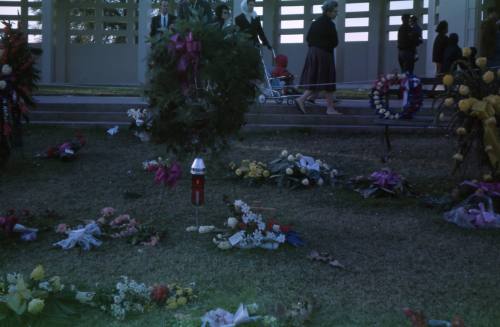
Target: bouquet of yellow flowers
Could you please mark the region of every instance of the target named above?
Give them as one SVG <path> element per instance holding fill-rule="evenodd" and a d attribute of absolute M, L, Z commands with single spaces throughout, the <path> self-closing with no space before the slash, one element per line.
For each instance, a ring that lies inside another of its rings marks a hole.
<path fill-rule="evenodd" d="M 448 127 L 451 133 L 456 135 L 458 144 L 457 151 L 452 157 L 454 161 L 454 172 L 462 167 L 467 169 L 467 165 L 462 165 L 468 160 L 477 165 L 475 172 L 476 176 L 483 174 L 482 178 L 487 182 L 500 179 L 500 132 L 497 127 L 500 119 L 500 71 L 487 66 L 487 59 L 482 57 L 472 60 L 470 48 L 464 48 L 464 59 L 456 61 L 452 67 L 452 73 L 446 74 L 443 78 L 443 83 L 447 88 L 446 92 L 435 103 L 440 121 L 446 118 L 445 111 L 451 112 L 450 122 Z M 488 163 L 484 168 L 482 163 Z"/>
<path fill-rule="evenodd" d="M 249 184 L 257 183 L 261 183 L 266 181 L 270 176 L 270 172 L 267 167 L 265 163 L 259 161 L 242 160 L 238 166 L 233 162 L 229 163 L 229 168 L 233 171 L 235 176 L 239 178 L 248 180 Z"/>

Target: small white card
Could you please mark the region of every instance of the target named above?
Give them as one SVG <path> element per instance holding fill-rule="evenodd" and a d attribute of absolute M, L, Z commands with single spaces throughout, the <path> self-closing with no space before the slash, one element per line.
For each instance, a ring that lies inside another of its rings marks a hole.
<path fill-rule="evenodd" d="M 242 233 L 236 233 L 228 239 L 229 243 L 233 246 L 239 243 L 243 238 L 244 237 L 240 234 Z"/>

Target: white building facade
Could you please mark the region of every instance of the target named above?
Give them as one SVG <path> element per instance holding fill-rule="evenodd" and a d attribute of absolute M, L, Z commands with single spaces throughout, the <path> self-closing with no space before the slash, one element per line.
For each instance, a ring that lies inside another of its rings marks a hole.
<path fill-rule="evenodd" d="M 0 0 L 0 20 L 10 20 L 14 26 L 28 31 L 30 44 L 43 49 L 43 54 L 38 64 L 42 72 L 42 83 L 89 85 L 138 85 L 144 83 L 146 77 L 149 27 L 151 17 L 156 13 L 159 0 Z M 478 29 L 485 8 L 500 1 L 480 0 L 339 0 L 339 14 L 336 20 L 340 43 L 336 51 L 337 77 L 339 82 L 363 83 L 372 80 L 380 73 L 392 72 L 399 69 L 396 44 L 397 32 L 403 12 L 418 15 L 425 42 L 418 48 L 419 58 L 416 68 L 416 74 L 422 76 L 433 76 L 434 67 L 431 61 L 435 25 L 441 20 L 448 20 L 450 32 L 459 34 L 461 46 L 476 46 Z M 264 31 L 278 53 L 286 54 L 289 58 L 289 70 L 299 76 L 307 50 L 305 36 L 312 20 L 320 14 L 322 0 L 257 0 L 257 12 L 262 16 Z M 240 13 L 240 0 L 234 0 L 234 16 Z M 266 61 L 271 65 L 270 54 L 266 52 Z"/>

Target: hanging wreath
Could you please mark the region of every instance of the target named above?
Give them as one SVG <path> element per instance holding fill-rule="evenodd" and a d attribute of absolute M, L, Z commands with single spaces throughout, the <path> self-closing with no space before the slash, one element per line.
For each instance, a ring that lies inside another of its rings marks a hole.
<path fill-rule="evenodd" d="M 175 34 L 165 35 L 152 39 L 152 49 L 150 57 L 150 83 L 147 91 L 151 108 L 156 115 L 153 125 L 153 140 L 167 145 L 168 150 L 180 155 L 203 152 L 209 150 L 217 151 L 225 147 L 229 138 L 237 133 L 245 122 L 245 114 L 255 96 L 255 83 L 260 77 L 258 50 L 241 35 L 231 30 L 222 31 L 214 26 L 193 23 L 181 22 Z"/>
<path fill-rule="evenodd" d="M 22 146 L 22 135 L 21 122 L 23 118 L 27 120 L 28 107 L 33 107 L 32 91 L 35 87 L 39 77 L 38 71 L 34 66 L 35 60 L 32 53 L 34 51 L 30 48 L 25 34 L 18 30 L 12 28 L 11 23 L 3 21 L 4 28 L 1 34 L 0 43 L 0 167 L 5 164 L 9 156 L 12 146 Z"/>
<path fill-rule="evenodd" d="M 370 95 L 370 102 L 371 106 L 379 116 L 381 119 L 411 119 L 416 112 L 421 108 L 423 101 L 422 87 L 420 79 L 413 75 L 399 74 L 389 74 L 380 77 L 375 82 Z M 401 110 L 395 110 L 389 107 L 389 98 L 388 94 L 390 87 L 399 86 L 399 94 L 403 101 L 403 105 Z"/>

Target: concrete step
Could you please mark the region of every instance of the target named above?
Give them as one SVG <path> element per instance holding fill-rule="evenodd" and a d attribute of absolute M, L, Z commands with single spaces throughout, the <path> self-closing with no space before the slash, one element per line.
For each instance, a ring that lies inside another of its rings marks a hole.
<path fill-rule="evenodd" d="M 250 109 L 248 113 L 257 114 L 288 114 L 292 113 L 294 114 L 299 113 L 298 109 L 294 105 L 268 106 L 267 105 L 262 107 L 255 107 Z M 361 105 L 357 107 L 349 106 L 344 106 L 340 104 L 337 107 L 338 111 L 348 115 L 371 115 L 375 117 L 375 111 L 371 108 L 367 102 L 364 106 Z M 322 114 L 324 115 L 326 111 L 326 107 L 319 106 L 315 105 L 316 106 L 306 106 L 305 109 L 307 114 Z M 415 116 L 433 116 L 434 114 L 430 108 L 422 108 Z"/>
<path fill-rule="evenodd" d="M 248 124 L 243 127 L 242 131 L 262 132 L 285 131 L 303 131 L 305 130 L 322 133 L 359 133 L 378 132 L 383 133 L 384 129 L 384 126 L 368 125 L 312 125 L 290 124 Z M 445 129 L 436 127 L 422 126 L 418 127 L 414 126 L 395 126 L 391 128 L 391 133 L 411 133 L 420 132 L 441 134 L 446 133 Z"/>
<path fill-rule="evenodd" d="M 110 121 L 119 122 L 130 123 L 130 120 L 124 112 L 108 112 L 100 111 L 96 112 L 92 111 L 41 111 L 37 110 L 30 113 L 30 119 L 33 121 L 60 121 L 58 120 L 67 121 Z"/>
<path fill-rule="evenodd" d="M 282 125 L 291 124 L 314 125 L 372 125 L 377 118 L 375 115 L 328 115 L 324 114 L 320 115 L 312 114 L 295 114 L 291 113 L 287 114 L 255 114 L 251 113 L 246 115 L 246 120 L 248 124 L 269 124 Z M 433 117 L 429 116 L 425 117 L 419 116 L 415 116 L 411 121 L 412 124 L 422 124 L 427 125 L 432 123 Z"/>

